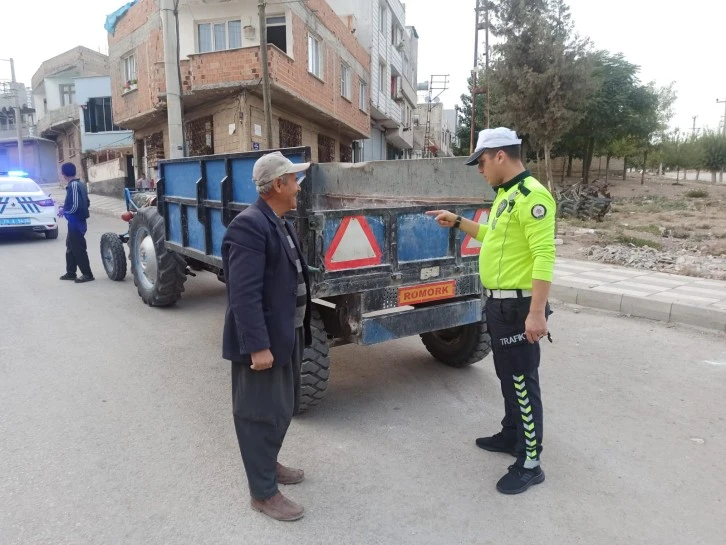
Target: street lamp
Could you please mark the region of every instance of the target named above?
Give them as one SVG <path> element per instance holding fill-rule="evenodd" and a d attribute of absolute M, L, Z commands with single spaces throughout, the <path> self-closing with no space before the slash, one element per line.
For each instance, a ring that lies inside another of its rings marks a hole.
<path fill-rule="evenodd" d="M 17 167 L 22 170 L 24 161 L 23 155 L 23 141 L 21 117 L 20 95 L 18 91 L 15 73 L 14 61 L 11 57 L 10 59 L 0 59 L 1 61 L 10 62 L 12 87 L 13 87 L 15 95 L 15 120 L 17 136 L 18 159 L 18 163 Z"/>

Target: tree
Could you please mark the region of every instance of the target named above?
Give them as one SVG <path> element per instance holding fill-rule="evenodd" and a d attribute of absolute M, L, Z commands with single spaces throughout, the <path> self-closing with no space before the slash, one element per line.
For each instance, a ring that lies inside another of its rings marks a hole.
<path fill-rule="evenodd" d="M 654 145 L 658 144 L 664 131 L 673 115 L 672 107 L 676 99 L 676 94 L 673 88 L 674 83 L 658 89 L 653 81 L 646 86 L 639 87 L 634 95 L 634 115 L 629 121 L 630 132 L 635 137 L 639 144 L 640 150 L 643 154 L 643 168 L 640 185 L 644 184 L 645 173 L 648 163 L 648 156 Z"/>
<path fill-rule="evenodd" d="M 703 163 L 703 148 L 699 139 L 693 137 L 682 143 L 681 152 L 682 165 L 684 169 L 684 179 L 686 178 L 688 169 L 696 169 L 696 180 L 698 181 Z"/>
<path fill-rule="evenodd" d="M 622 54 L 611 54 L 605 51 L 598 51 L 590 55 L 593 68 L 593 76 L 596 87 L 593 93 L 588 97 L 583 117 L 565 137 L 570 146 L 568 155 L 580 156 L 583 160 L 583 182 L 587 184 L 593 156 L 596 150 L 606 154 L 606 177 L 608 177 L 610 157 L 615 155 L 613 144 L 628 135 L 626 122 L 630 100 L 630 95 L 638 84 L 637 75 L 638 67 L 627 61 Z"/>
<path fill-rule="evenodd" d="M 544 151 L 547 182 L 552 190 L 551 152 L 555 143 L 582 117 L 587 98 L 593 87 L 592 69 L 586 54 L 588 44 L 574 34 L 569 9 L 563 0 L 498 0 L 495 4 L 496 20 L 493 32 L 503 41 L 494 48 L 495 57 L 491 73 L 491 85 L 498 95 L 498 111 L 506 113 L 506 117 L 519 132 L 531 135 Z"/>
<path fill-rule="evenodd" d="M 454 149 L 455 156 L 468 156 L 470 152 L 471 134 L 471 119 L 472 107 L 473 85 L 473 79 L 470 75 L 468 79 L 468 84 L 469 94 L 461 95 L 462 106 L 458 111 L 457 127 L 458 127 L 457 135 L 460 143 L 459 147 Z M 475 128 L 485 128 L 486 104 L 486 100 L 484 95 L 477 95 L 475 114 L 476 115 Z M 481 75 L 479 75 L 477 80 L 481 81 Z"/>
<path fill-rule="evenodd" d="M 700 140 L 702 148 L 703 167 L 711 171 L 712 177 L 712 182 L 716 183 L 716 178 L 717 172 L 722 171 L 726 166 L 726 136 L 712 132 L 707 132 Z"/>
<path fill-rule="evenodd" d="M 468 156 L 470 152 L 471 122 L 472 85 L 473 81 L 472 77 L 468 77 L 468 84 L 469 94 L 461 95 L 462 106 L 459 110 L 458 127 L 457 135 L 460 141 L 460 147 L 454 150 L 455 155 L 460 156 Z M 490 89 L 490 126 L 493 127 L 509 125 L 509 121 L 499 107 L 499 103 L 498 96 L 495 89 Z M 475 140 L 479 130 L 486 128 L 486 94 L 478 94 L 476 103 Z M 485 72 L 481 70 L 477 77 L 477 81 L 481 82 L 485 81 Z"/>

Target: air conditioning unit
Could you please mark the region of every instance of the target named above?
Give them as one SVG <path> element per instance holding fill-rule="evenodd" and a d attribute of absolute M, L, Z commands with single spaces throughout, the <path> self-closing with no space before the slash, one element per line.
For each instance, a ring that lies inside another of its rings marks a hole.
<path fill-rule="evenodd" d="M 398 51 L 400 52 L 404 50 L 406 46 L 406 42 L 403 40 L 400 42 L 395 46 Z"/>

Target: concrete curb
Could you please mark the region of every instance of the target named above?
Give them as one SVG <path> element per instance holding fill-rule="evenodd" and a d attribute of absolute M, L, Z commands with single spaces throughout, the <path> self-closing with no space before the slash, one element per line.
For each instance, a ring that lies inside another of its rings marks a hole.
<path fill-rule="evenodd" d="M 122 221 L 120 217 L 121 213 L 126 210 L 119 211 L 118 209 L 111 209 L 99 207 L 94 207 L 92 204 L 90 211 L 92 215 L 99 215 L 107 217 L 111 217 L 119 219 L 119 221 Z"/>
<path fill-rule="evenodd" d="M 551 296 L 563 302 L 603 310 L 616 312 L 626 315 L 672 323 L 678 323 L 726 332 L 726 310 L 689 305 L 681 303 L 664 301 L 653 298 L 603 292 L 585 288 L 578 288 L 553 284 L 551 290 Z"/>

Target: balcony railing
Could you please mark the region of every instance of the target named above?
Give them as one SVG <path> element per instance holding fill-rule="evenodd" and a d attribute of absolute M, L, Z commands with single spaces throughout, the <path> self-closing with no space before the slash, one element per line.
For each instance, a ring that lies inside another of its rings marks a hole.
<path fill-rule="evenodd" d="M 38 120 L 37 127 L 38 132 L 42 135 L 46 131 L 70 123 L 74 122 L 79 120 L 79 106 L 74 104 L 70 104 L 57 109 L 48 111 L 43 117 Z"/>

